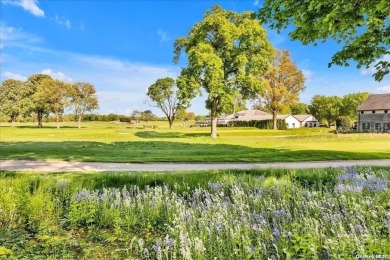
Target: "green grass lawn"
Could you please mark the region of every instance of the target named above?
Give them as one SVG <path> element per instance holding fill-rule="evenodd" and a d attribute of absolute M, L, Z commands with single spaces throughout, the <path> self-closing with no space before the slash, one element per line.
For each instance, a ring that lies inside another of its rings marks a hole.
<path fill-rule="evenodd" d="M 151 122 L 132 125 L 124 123 L 108 122 L 84 122 L 79 130 L 75 122 L 62 123 L 60 130 L 55 128 L 55 123 L 47 123 L 40 129 L 31 123 L 19 124 L 14 128 L 3 122 L 0 128 L 0 159 L 56 160 L 79 161 L 124 162 L 267 162 L 290 161 L 378 159 L 385 159 L 390 158 L 390 134 L 334 134 L 332 129 L 324 128 L 309 129 L 307 128 L 275 131 L 271 130 L 262 130 L 255 128 L 218 128 L 219 137 L 215 140 L 209 137 L 209 128 L 192 128 L 184 127 L 182 123 L 178 123 L 170 130 L 166 122 Z M 156 125 L 156 129 L 144 128 L 143 125 Z"/>

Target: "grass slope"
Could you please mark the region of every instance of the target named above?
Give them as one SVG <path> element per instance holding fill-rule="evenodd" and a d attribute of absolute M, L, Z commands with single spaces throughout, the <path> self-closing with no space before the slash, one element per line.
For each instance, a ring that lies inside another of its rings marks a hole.
<path fill-rule="evenodd" d="M 14 127 L 4 126 L 0 127 L 1 134 L 0 143 L 1 150 L 0 159 L 56 160 L 79 161 L 124 162 L 266 162 L 289 161 L 383 159 L 390 158 L 390 134 L 335 134 L 328 128 L 306 129 L 296 129 L 279 131 L 250 128 L 219 128 L 219 139 L 210 139 L 208 128 L 186 128 L 178 126 L 172 129 L 167 129 L 164 122 L 150 122 L 146 125 L 158 125 L 159 129 L 143 129 L 142 125 L 132 125 L 115 123 L 89 122 L 83 124 L 84 128 L 78 130 L 73 122 L 64 124 L 62 128 L 56 129 L 53 124 L 48 123 L 44 128 L 39 129 L 30 124 L 24 124 Z"/>

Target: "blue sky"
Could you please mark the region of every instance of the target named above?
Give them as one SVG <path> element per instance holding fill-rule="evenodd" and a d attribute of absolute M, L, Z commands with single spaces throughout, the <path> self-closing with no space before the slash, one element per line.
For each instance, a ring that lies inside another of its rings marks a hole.
<path fill-rule="evenodd" d="M 214 1 L 187 0 L 113 1 L 58 0 L 54 1 L 22 0 L 2 0 L 0 6 L 1 27 L 0 58 L 0 81 L 10 78 L 24 80 L 33 73 L 45 73 L 62 80 L 71 82 L 82 81 L 89 82 L 95 85 L 99 96 L 100 108 L 98 112 L 104 114 L 108 113 L 129 114 L 136 109 L 141 110 L 152 109 L 157 115 L 162 115 L 160 111 L 145 103 L 147 88 L 159 78 L 166 77 L 175 77 L 179 74 L 181 66 L 185 66 L 184 59 L 177 66 L 172 62 L 174 39 L 186 35 L 193 25 L 202 20 L 203 14 L 216 3 L 220 4 L 223 8 L 239 12 L 246 11 L 256 11 L 263 2 L 258 0 Z M 390 76 L 386 76 L 382 82 L 375 82 L 372 77 L 373 69 L 358 69 L 353 64 L 349 67 L 326 67 L 332 56 L 341 47 L 331 41 L 315 46 L 304 46 L 299 42 L 289 40 L 288 31 L 278 34 L 265 26 L 268 32 L 270 42 L 278 49 L 289 49 L 293 59 L 306 76 L 306 89 L 300 96 L 302 102 L 309 103 L 314 94 L 333 95 L 341 95 L 362 91 L 377 93 L 390 92 Z M 193 99 L 192 107 L 187 110 L 200 114 L 208 114 L 204 106 L 204 97 Z"/>

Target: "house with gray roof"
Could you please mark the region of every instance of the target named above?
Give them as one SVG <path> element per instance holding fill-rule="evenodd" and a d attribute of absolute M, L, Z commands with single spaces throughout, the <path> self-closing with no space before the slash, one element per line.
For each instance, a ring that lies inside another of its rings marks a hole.
<path fill-rule="evenodd" d="M 358 108 L 358 132 L 381 132 L 390 133 L 390 117 L 389 113 L 390 109 L 390 92 L 385 94 L 378 94 L 370 95 Z"/>
<path fill-rule="evenodd" d="M 221 125 L 228 125 L 229 122 L 236 121 L 255 121 L 272 120 L 273 118 L 272 114 L 259 110 L 243 110 L 230 115 L 224 115 L 219 117 L 217 123 Z M 313 127 L 319 127 L 319 122 L 311 115 L 289 115 L 281 114 L 276 116 L 278 120 L 283 120 L 286 124 L 287 128 Z"/>

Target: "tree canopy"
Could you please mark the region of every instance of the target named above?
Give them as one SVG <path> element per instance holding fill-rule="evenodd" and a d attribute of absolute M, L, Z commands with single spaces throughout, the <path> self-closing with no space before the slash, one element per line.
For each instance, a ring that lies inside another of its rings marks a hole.
<path fill-rule="evenodd" d="M 187 36 L 176 39 L 174 49 L 174 62 L 178 62 L 182 51 L 186 52 L 188 59 L 188 65 L 183 69 L 178 81 L 178 87 L 185 86 L 189 89 L 188 93 L 199 93 L 202 87 L 207 93 L 206 107 L 210 109 L 211 123 L 211 137 L 217 138 L 217 118 L 227 103 L 231 102 L 231 96 L 239 91 L 245 99 L 255 92 L 259 92 L 262 88 L 262 82 L 260 77 L 267 69 L 272 57 L 272 47 L 267 38 L 266 32 L 255 18 L 254 14 L 250 12 L 244 12 L 240 14 L 222 9 L 219 5 L 215 5 L 212 9 L 206 12 L 202 21 L 194 25 Z"/>
<path fill-rule="evenodd" d="M 299 93 L 303 91 L 304 87 L 304 81 L 305 81 L 303 73 L 297 67 L 293 61 L 291 60 L 289 52 L 285 50 L 283 51 L 275 50 L 275 54 L 273 62 L 263 77 L 265 82 L 263 91 L 259 94 L 257 94 L 263 102 L 268 111 L 272 112 L 273 118 L 273 125 L 274 129 L 277 129 L 277 115 L 283 111 L 289 109 L 290 104 L 298 101 L 299 97 Z"/>
<path fill-rule="evenodd" d="M 305 45 L 311 43 L 316 44 L 320 39 L 323 43 L 329 38 L 344 44 L 341 50 L 334 54 L 329 65 L 335 64 L 345 66 L 349 66 L 350 60 L 355 60 L 359 69 L 361 66 L 370 67 L 374 62 L 377 70 L 374 76 L 377 81 L 382 80 L 384 76 L 390 72 L 390 60 L 382 58 L 390 56 L 390 5 L 388 0 L 372 0 L 368 1 L 364 0 L 334 0 L 330 1 L 326 0 L 265 0 L 264 5 L 258 12 L 258 16 L 261 21 L 269 24 L 272 29 L 282 30 L 288 28 L 291 24 L 295 24 L 295 27 L 289 34 L 292 39 L 301 41 Z"/>
<path fill-rule="evenodd" d="M 22 82 L 18 80 L 10 79 L 6 79 L 8 80 L 3 81 L 0 87 L 0 109 L 1 113 L 8 117 L 12 121 L 12 126 L 19 116 L 27 115 L 33 104 L 30 98 L 31 92 L 26 85 Z"/>
<path fill-rule="evenodd" d="M 342 106 L 342 98 L 337 96 L 330 96 L 316 95 L 312 98 L 311 105 L 310 104 L 309 107 L 310 112 L 316 119 L 320 121 L 325 120 L 327 121 L 328 127 L 336 120 L 339 115 L 340 117 L 340 110 Z"/>
<path fill-rule="evenodd" d="M 77 82 L 72 85 L 71 96 L 71 106 L 77 118 L 78 122 L 78 127 L 81 128 L 81 122 L 83 118 L 85 112 L 90 111 L 99 107 L 95 88 L 92 84 L 83 82 Z"/>
<path fill-rule="evenodd" d="M 169 124 L 170 129 L 171 128 L 178 110 L 182 108 L 186 109 L 189 105 L 189 97 L 188 93 L 185 93 L 186 88 L 178 88 L 174 79 L 167 77 L 158 80 L 148 88 L 147 95 L 155 104 L 156 107 L 160 108 L 163 113 L 165 114 Z"/>

